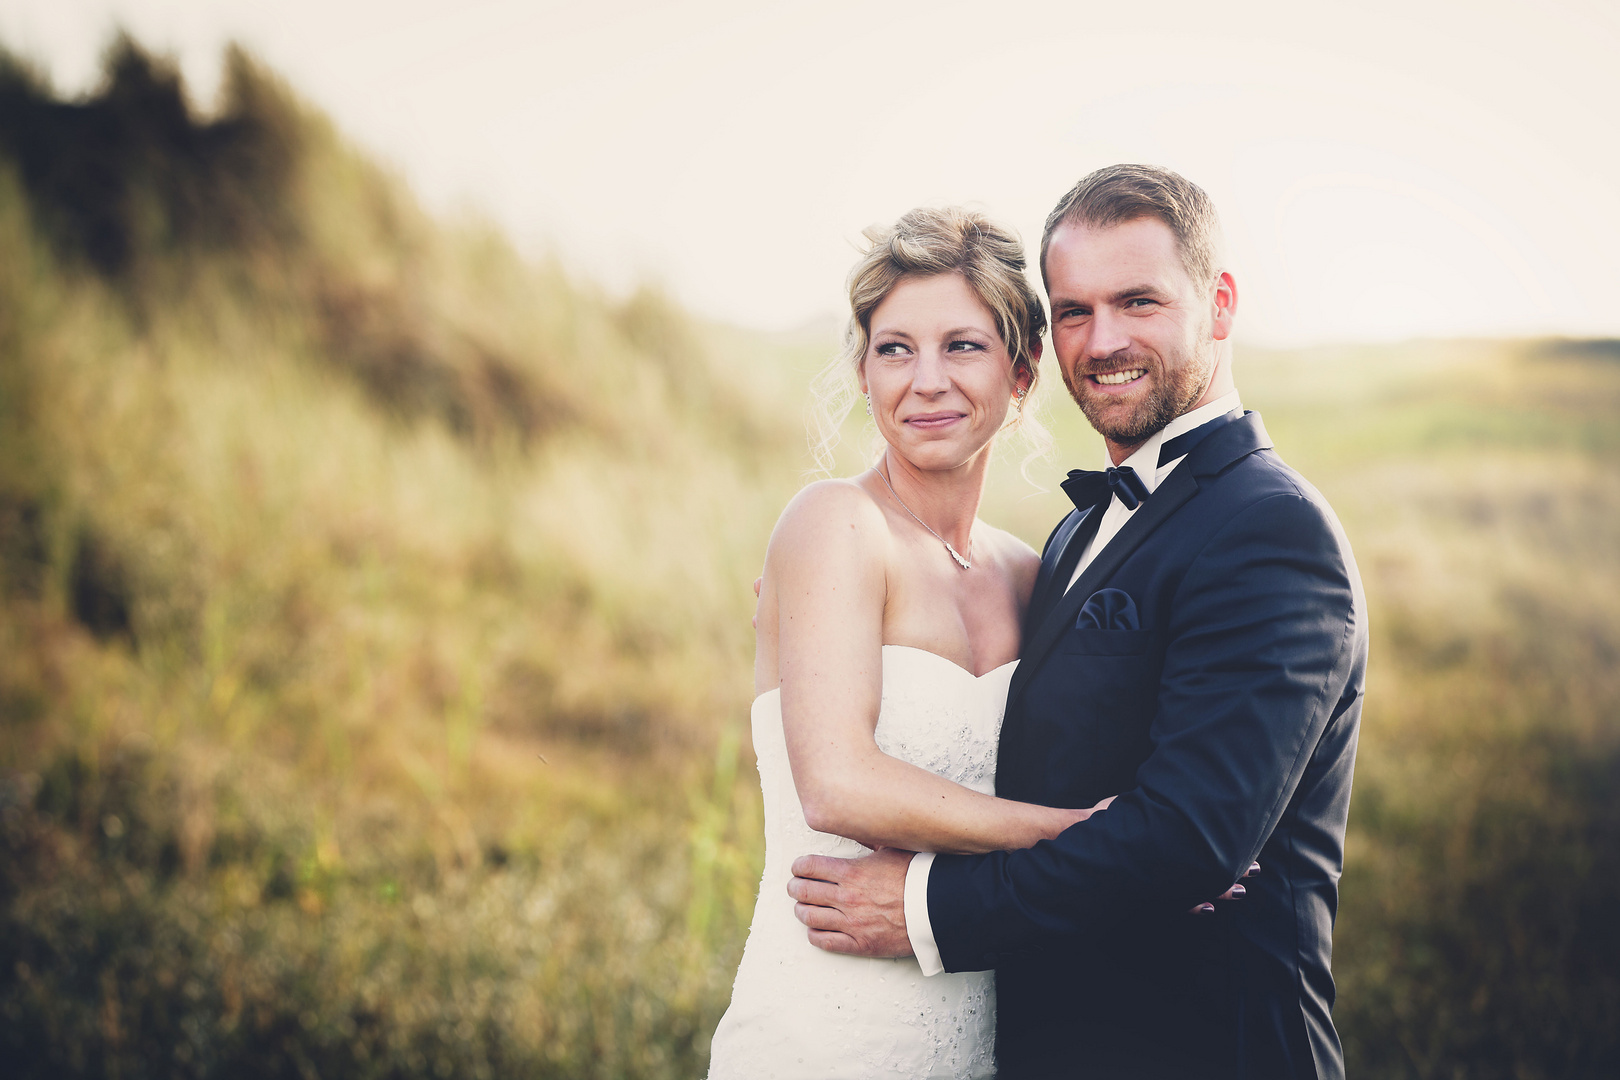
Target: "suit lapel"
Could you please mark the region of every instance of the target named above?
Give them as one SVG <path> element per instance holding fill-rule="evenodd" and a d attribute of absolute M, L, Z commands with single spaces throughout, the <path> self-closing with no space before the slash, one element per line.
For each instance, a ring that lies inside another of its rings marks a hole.
<path fill-rule="evenodd" d="M 1054 582 L 1066 583 L 1081 553 L 1095 534 L 1102 516 L 1101 507 L 1092 507 L 1085 511 L 1075 510 L 1056 529 L 1043 555 L 1029 610 L 1025 616 L 1022 639 L 1027 641 L 1051 607 L 1062 595 L 1061 586 L 1054 587 Z"/>
<path fill-rule="evenodd" d="M 1057 640 L 1063 635 L 1087 599 L 1161 525 L 1200 490 L 1199 478 L 1219 473 L 1236 460 L 1272 445 L 1257 414 L 1247 413 L 1202 440 L 1121 529 L 1066 592 L 1061 592 L 1068 576 L 1048 580 L 1045 588 L 1062 593 L 1055 603 L 1045 604 L 1039 622 L 1026 627 L 1025 643 L 1009 691 L 1009 705 L 1016 700 Z M 1082 532 L 1088 542 L 1095 533 L 1103 513 L 1095 511 L 1088 516 L 1090 529 L 1077 528 L 1068 543 L 1071 549 Z M 1069 562 L 1070 574 L 1079 554 Z"/>

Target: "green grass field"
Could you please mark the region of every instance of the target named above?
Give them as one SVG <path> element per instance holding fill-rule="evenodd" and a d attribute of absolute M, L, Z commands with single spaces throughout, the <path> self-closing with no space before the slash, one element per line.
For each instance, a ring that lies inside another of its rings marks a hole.
<path fill-rule="evenodd" d="M 766 336 L 696 322 L 653 290 L 611 298 L 556 265 L 526 263 L 480 221 L 435 221 L 269 74 L 233 54 L 222 113 L 206 122 L 187 113 L 175 75 L 128 44 L 112 55 L 105 92 L 65 105 L 15 60 L 0 63 L 0 1057 L 14 1076 L 700 1077 L 741 949 L 760 865 L 760 806 L 745 729 L 751 686 L 750 585 L 777 512 L 804 478 L 804 390 L 834 344 L 826 335 Z M 1239 383 L 1279 448 L 1336 506 L 1355 545 L 1373 609 L 1373 656 L 1337 937 L 1338 1019 L 1353 1077 L 1610 1077 L 1620 1058 L 1620 343 L 1455 341 L 1275 354 L 1239 348 Z M 1038 545 L 1067 506 L 1055 481 L 1101 449 L 1048 370 L 1041 399 L 1060 450 L 1023 480 L 1015 452 L 997 464 L 984 516 Z M 852 419 L 839 461 L 857 468 L 864 436 Z"/>

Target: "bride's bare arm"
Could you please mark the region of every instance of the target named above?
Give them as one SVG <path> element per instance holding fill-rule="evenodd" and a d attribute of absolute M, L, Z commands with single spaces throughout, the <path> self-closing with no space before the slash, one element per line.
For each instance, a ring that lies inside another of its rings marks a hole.
<path fill-rule="evenodd" d="M 879 751 L 874 736 L 881 695 L 881 660 L 886 582 L 884 552 L 888 534 L 881 512 L 853 483 L 829 481 L 807 487 L 784 512 L 768 551 L 760 623 L 761 674 L 769 666 L 779 674 L 784 728 L 793 777 L 809 825 L 816 830 L 849 837 L 865 844 L 927 851 L 971 853 L 1026 847 L 1055 836 L 1093 811 L 1049 808 L 981 794 Z"/>

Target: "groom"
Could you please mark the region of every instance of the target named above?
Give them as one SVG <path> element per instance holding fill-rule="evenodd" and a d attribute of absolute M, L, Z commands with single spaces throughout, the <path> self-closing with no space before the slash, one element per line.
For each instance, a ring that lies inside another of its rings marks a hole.
<path fill-rule="evenodd" d="M 1203 190 L 1169 170 L 1122 164 L 1085 176 L 1048 217 L 1040 256 L 1052 312 L 1054 352 L 1071 395 L 1106 441 L 1110 469 L 1072 474 L 1063 486 L 1077 507 L 1049 537 L 1026 623 L 1021 663 L 1011 686 L 999 752 L 997 793 L 1011 799 L 1078 808 L 1118 794 L 1108 810 L 1031 849 L 978 855 L 917 855 L 887 850 L 857 861 L 802 857 L 789 890 L 815 944 L 835 952 L 918 957 L 926 973 L 996 969 L 1001 1077 L 1085 1076 L 1110 1078 L 1343 1077 L 1329 958 L 1367 656 L 1366 604 L 1347 540 L 1323 497 L 1274 453 L 1258 414 L 1242 411 L 1230 369 L 1236 282 L 1219 264 L 1217 215 Z M 1263 867 L 1241 903 L 1188 908 L 1228 888 L 1257 858 Z"/>

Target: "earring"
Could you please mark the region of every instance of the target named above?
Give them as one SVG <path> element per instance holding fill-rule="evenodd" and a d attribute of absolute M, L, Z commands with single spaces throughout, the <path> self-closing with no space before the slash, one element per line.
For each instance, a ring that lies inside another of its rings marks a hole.
<path fill-rule="evenodd" d="M 863 393 L 863 397 L 865 398 L 865 410 L 868 416 L 872 416 L 872 408 L 869 393 Z"/>

